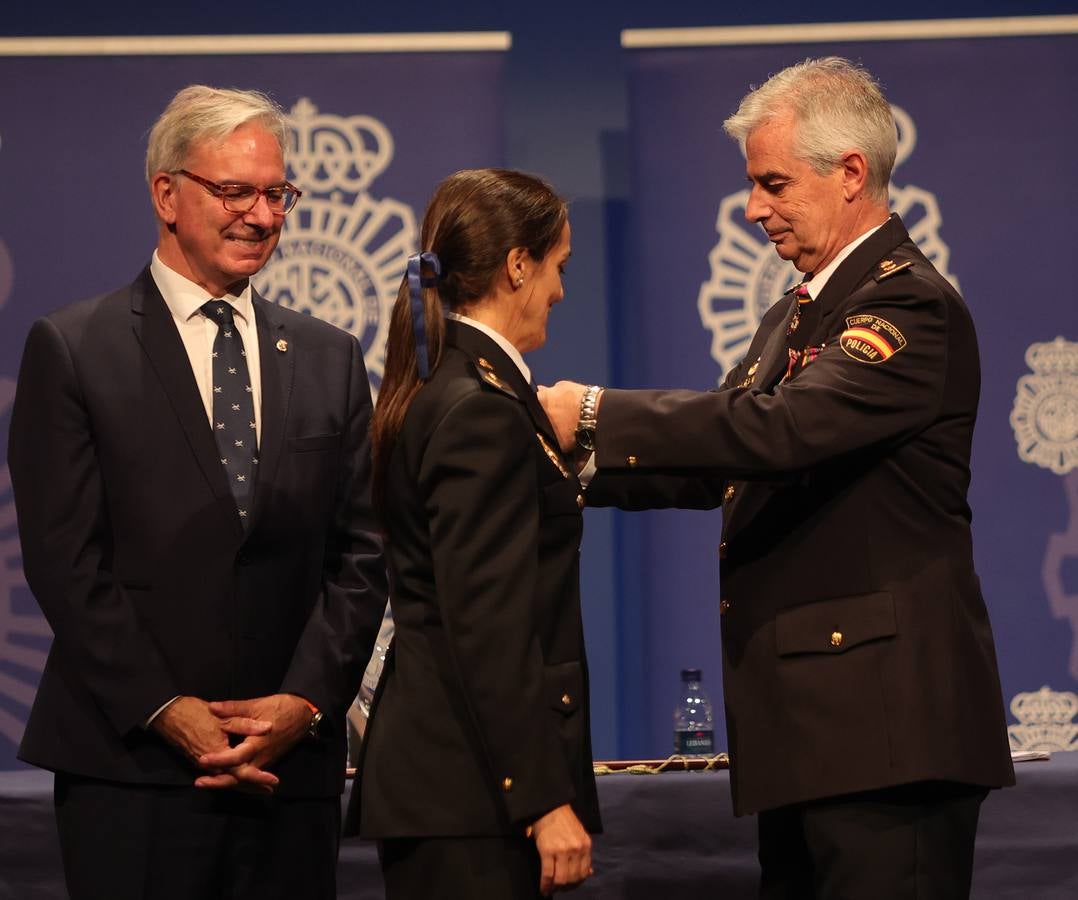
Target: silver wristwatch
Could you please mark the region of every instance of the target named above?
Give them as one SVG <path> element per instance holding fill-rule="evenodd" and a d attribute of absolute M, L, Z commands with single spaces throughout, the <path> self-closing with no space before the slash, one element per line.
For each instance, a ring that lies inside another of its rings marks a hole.
<path fill-rule="evenodd" d="M 583 449 L 589 451 L 595 451 L 595 439 L 597 423 L 597 409 L 598 399 L 603 389 L 600 385 L 590 385 L 585 388 L 581 401 L 579 417 L 575 432 L 576 443 Z"/>

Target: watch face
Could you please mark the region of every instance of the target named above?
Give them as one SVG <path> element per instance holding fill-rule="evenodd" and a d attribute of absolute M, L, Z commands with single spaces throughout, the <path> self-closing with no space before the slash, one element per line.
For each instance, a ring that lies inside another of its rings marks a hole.
<path fill-rule="evenodd" d="M 595 428 L 578 428 L 575 434 L 576 442 L 584 449 L 590 451 L 594 451 L 595 447 Z"/>

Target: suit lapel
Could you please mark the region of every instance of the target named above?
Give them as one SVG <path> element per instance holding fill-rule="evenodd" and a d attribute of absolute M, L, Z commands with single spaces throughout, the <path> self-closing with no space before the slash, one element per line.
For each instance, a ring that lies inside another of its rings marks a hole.
<path fill-rule="evenodd" d="M 258 470 L 250 528 L 253 529 L 270 493 L 269 486 L 274 482 L 281 455 L 292 390 L 297 348 L 293 344 L 278 307 L 262 298 L 252 291 L 252 302 L 258 336 L 261 386 L 261 431 Z"/>
<path fill-rule="evenodd" d="M 217 446 L 210 428 L 205 407 L 194 376 L 189 358 L 171 315 L 147 267 L 133 284 L 131 305 L 134 332 L 150 362 L 175 414 L 181 425 L 191 450 L 217 499 L 231 501 L 222 505 L 222 509 L 229 514 L 238 533 L 243 532 Z"/>
<path fill-rule="evenodd" d="M 557 447 L 558 443 L 555 431 L 539 400 L 536 392 L 529 385 L 525 385 L 526 389 L 525 404 L 537 428 L 552 442 L 552 446 Z"/>

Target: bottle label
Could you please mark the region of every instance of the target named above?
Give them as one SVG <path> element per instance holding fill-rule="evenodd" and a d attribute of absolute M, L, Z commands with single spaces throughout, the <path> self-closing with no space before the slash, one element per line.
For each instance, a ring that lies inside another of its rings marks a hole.
<path fill-rule="evenodd" d="M 710 755 L 714 753 L 714 745 L 713 730 L 695 730 L 691 731 L 675 731 L 675 753 L 683 755 L 696 755 L 705 754 Z"/>

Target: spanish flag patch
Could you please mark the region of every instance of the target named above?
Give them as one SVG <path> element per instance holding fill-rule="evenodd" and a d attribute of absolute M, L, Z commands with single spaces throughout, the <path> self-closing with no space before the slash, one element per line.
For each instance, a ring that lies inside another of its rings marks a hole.
<path fill-rule="evenodd" d="M 850 316 L 846 320 L 846 330 L 841 334 L 839 342 L 842 349 L 848 356 L 860 362 L 878 364 L 886 361 L 906 346 L 906 339 L 896 327 L 886 320 L 870 314 Z"/>

